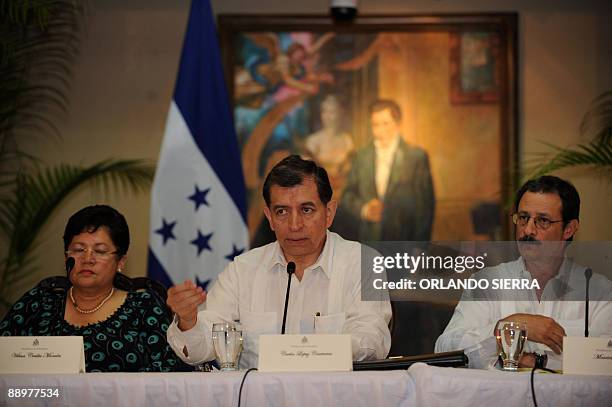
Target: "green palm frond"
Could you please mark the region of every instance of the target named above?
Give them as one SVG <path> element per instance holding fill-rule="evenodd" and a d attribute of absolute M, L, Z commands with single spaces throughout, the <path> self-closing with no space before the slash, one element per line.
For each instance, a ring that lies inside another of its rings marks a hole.
<path fill-rule="evenodd" d="M 4 20 L 6 20 L 16 24 L 25 24 L 28 20 L 33 20 L 42 27 L 45 27 L 52 10 L 52 1 L 44 1 L 36 2 L 39 4 L 31 4 L 35 2 L 24 0 L 16 0 L 14 1 L 2 1 L 0 4 L 0 14 L 5 16 Z"/>
<path fill-rule="evenodd" d="M 38 137 L 50 135 L 58 139 L 61 135 L 56 126 L 57 118 L 68 109 L 68 92 L 72 66 L 78 52 L 80 21 L 84 11 L 84 0 L 1 0 L 0 7 L 0 170 L 4 172 L 9 171 L 15 176 L 22 170 L 23 160 L 27 160 L 25 152 L 20 149 L 20 139 L 34 135 Z"/>
<path fill-rule="evenodd" d="M 20 277 L 17 273 L 23 265 L 27 263 L 33 244 L 42 228 L 56 209 L 74 190 L 83 185 L 90 185 L 107 192 L 114 190 L 119 192 L 130 191 L 144 191 L 149 187 L 153 179 L 155 170 L 153 165 L 141 160 L 106 160 L 88 167 L 81 167 L 63 164 L 50 168 L 40 170 L 32 174 L 22 173 L 17 178 L 13 197 L 0 199 L 0 230 L 10 242 L 7 258 L 3 260 L 3 274 L 0 279 L 0 292 L 2 292 L 8 282 L 13 282 Z"/>
<path fill-rule="evenodd" d="M 612 90 L 608 90 L 594 99 L 581 121 L 580 132 L 582 136 L 593 141 L 566 148 L 562 148 L 548 143 L 543 143 L 549 148 L 549 152 L 532 155 L 531 159 L 526 162 L 526 168 L 524 180 L 531 179 L 563 169 L 577 167 L 584 167 L 595 172 L 612 181 Z"/>
<path fill-rule="evenodd" d="M 604 144 L 612 142 L 612 90 L 608 90 L 596 98 L 592 103 L 589 109 L 583 118 L 580 128 L 581 134 L 591 139 Z"/>
<path fill-rule="evenodd" d="M 594 170 L 608 176 L 612 181 L 612 138 L 605 139 L 584 144 L 580 144 L 571 148 L 561 148 L 552 144 L 544 143 L 554 152 L 548 153 L 538 154 L 531 160 L 527 162 L 527 169 L 526 171 L 527 179 L 533 179 L 562 169 L 580 166 Z"/>

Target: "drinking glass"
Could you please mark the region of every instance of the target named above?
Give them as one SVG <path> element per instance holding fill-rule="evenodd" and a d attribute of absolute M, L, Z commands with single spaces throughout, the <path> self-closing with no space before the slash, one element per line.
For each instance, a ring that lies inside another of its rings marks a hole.
<path fill-rule="evenodd" d="M 513 321 L 501 321 L 496 325 L 495 334 L 497 342 L 498 355 L 502 358 L 503 365 L 502 369 L 505 371 L 518 371 L 519 361 L 522 354 L 525 343 L 527 339 L 527 329 L 526 324 Z"/>
<path fill-rule="evenodd" d="M 212 330 L 212 338 L 217 360 L 221 371 L 233 371 L 238 370 L 238 362 L 243 346 L 242 331 L 236 330 L 235 324 L 229 323 L 214 323 Z"/>

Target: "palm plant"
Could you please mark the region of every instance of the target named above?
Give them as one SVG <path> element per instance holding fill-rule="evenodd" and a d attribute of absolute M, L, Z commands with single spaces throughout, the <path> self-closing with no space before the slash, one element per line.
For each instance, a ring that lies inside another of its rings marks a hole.
<path fill-rule="evenodd" d="M 85 167 L 61 164 L 47 169 L 38 157 L 32 156 L 21 145 L 35 137 L 61 138 L 56 122 L 68 111 L 68 92 L 72 66 L 78 50 L 78 33 L 84 10 L 83 0 L 0 0 L 0 98 L 0 240 L 8 244 L 3 244 L 0 261 L 0 307 L 9 305 L 7 288 L 37 270 L 32 265 L 32 249 L 42 227 L 71 193 L 83 185 L 98 187 L 107 192 L 113 189 L 138 192 L 147 188 L 153 179 L 154 166 L 141 160 L 107 160 Z"/>
<path fill-rule="evenodd" d="M 562 148 L 551 144 L 547 144 L 553 152 L 538 154 L 531 163 L 527 172 L 529 180 L 561 169 L 582 166 L 597 172 L 612 181 L 612 89 L 602 94 L 593 101 L 589 109 L 582 119 L 580 130 L 581 135 L 591 141 L 567 148 Z"/>
<path fill-rule="evenodd" d="M 15 177 L 29 161 L 35 159 L 20 148 L 23 141 L 35 135 L 59 137 L 59 132 L 55 124 L 56 118 L 67 111 L 68 103 L 66 95 L 69 85 L 71 67 L 77 52 L 79 22 L 83 9 L 78 2 L 67 0 L 41 0 L 34 2 L 26 0 L 5 1 L 1 0 L 0 6 L 0 97 L 0 187 L 12 187 L 15 181 Z"/>

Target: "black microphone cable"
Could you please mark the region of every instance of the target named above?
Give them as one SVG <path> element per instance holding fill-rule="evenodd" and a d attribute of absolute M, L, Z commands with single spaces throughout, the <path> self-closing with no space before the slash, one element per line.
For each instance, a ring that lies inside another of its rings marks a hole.
<path fill-rule="evenodd" d="M 533 402 L 535 407 L 538 407 L 536 399 L 534 384 L 534 374 L 536 370 L 542 370 L 550 373 L 557 374 L 559 373 L 555 371 L 554 370 L 543 367 L 536 367 L 534 366 L 531 371 L 531 376 L 530 380 L 531 384 L 531 390 Z"/>
<path fill-rule="evenodd" d="M 255 368 L 249 368 L 244 374 L 244 375 L 241 382 L 239 390 L 238 407 L 242 406 L 241 405 L 241 396 L 244 383 L 247 376 L 251 371 L 256 371 L 259 369 Z"/>

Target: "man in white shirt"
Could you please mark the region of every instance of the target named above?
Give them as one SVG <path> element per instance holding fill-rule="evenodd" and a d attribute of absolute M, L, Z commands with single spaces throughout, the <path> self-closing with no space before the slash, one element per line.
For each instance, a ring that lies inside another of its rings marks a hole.
<path fill-rule="evenodd" d="M 370 117 L 373 139 L 372 143 L 358 151 L 353 159 L 343 194 L 339 214 L 343 219 L 342 225 L 336 225 L 340 231 L 348 230 L 348 237 L 354 234 L 359 241 L 376 240 L 399 241 L 430 241 L 435 205 L 434 190 L 431 176 L 428 155 L 423 149 L 405 142 L 401 135 L 401 110 L 397 103 L 391 100 L 377 100 L 370 107 Z M 358 231 L 353 230 L 352 225 L 358 225 Z"/>
<path fill-rule="evenodd" d="M 435 351 L 440 352 L 464 349 L 469 358 L 471 367 L 490 367 L 497 358 L 494 330 L 498 321 L 506 320 L 522 322 L 527 325 L 528 341 L 519 365 L 529 367 L 534 366 L 536 353 L 549 355 L 549 367 L 559 369 L 564 336 L 582 336 L 584 332 L 585 303 L 578 300 L 584 297 L 585 285 L 584 268 L 564 256 L 567 241 L 571 241 L 579 226 L 580 197 L 574 186 L 558 177 L 545 176 L 527 182 L 517 193 L 513 218 L 516 228 L 515 236 L 519 243 L 520 259 L 480 271 L 480 277 L 495 278 L 518 278 L 537 279 L 540 289 L 535 288 L 530 292 L 517 294 L 517 301 L 509 301 L 507 297 L 487 300 L 474 299 L 471 291 L 465 291 L 444 333 L 436 341 Z M 590 297 L 598 300 L 590 301 L 589 326 L 591 336 L 612 336 L 612 304 L 609 300 L 612 286 L 609 280 L 601 275 L 594 274 L 590 285 L 598 294 Z"/>
<path fill-rule="evenodd" d="M 332 190 L 325 170 L 314 163 L 294 155 L 286 158 L 277 164 L 268 175 L 264 184 L 263 195 L 266 202 L 264 212 L 278 241 L 252 250 L 235 258 L 220 275 L 208 294 L 188 280 L 169 289 L 167 303 L 177 316 L 168 330 L 168 343 L 186 363 L 197 364 L 214 359 L 215 355 L 211 337 L 212 323 L 239 321 L 243 331 L 244 349 L 240 364 L 241 368 L 257 366 L 259 334 L 280 334 L 288 276 L 286 271 L 288 262 L 295 262 L 296 268 L 292 280 L 285 333 L 345 333 L 351 335 L 353 360 L 385 358 L 390 348 L 390 336 L 388 325 L 391 315 L 389 300 L 361 301 L 361 244 L 343 239 L 327 230 L 333 222 L 337 203 L 332 199 Z M 205 302 L 205 310 L 198 311 L 197 306 Z"/>

